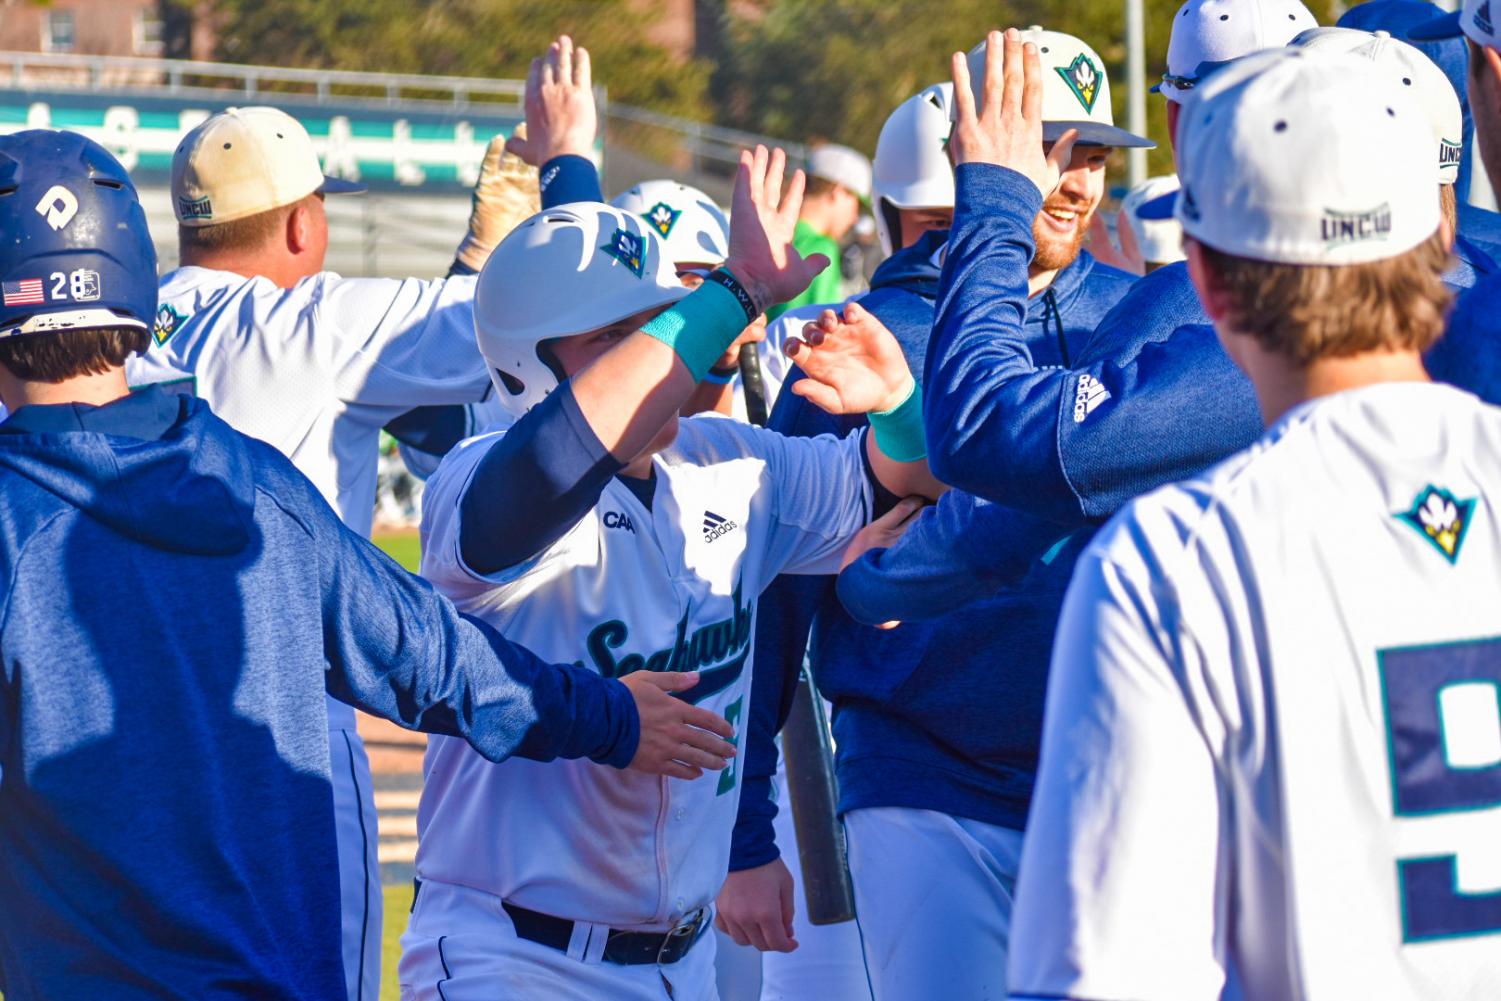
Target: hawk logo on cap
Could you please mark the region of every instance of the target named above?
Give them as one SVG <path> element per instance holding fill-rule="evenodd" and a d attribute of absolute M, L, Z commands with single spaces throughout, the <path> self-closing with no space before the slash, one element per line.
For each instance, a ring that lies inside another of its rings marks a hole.
<path fill-rule="evenodd" d="M 1055 68 L 1081 103 L 1087 113 L 1091 113 L 1099 93 L 1100 71 L 1089 57 L 1080 52 L 1068 66 Z"/>
<path fill-rule="evenodd" d="M 623 264 L 638 278 L 644 277 L 646 247 L 642 237 L 620 228 L 616 228 L 607 244 L 599 248 L 608 255 Z"/>
<path fill-rule="evenodd" d="M 1358 212 L 1346 212 L 1325 208 L 1321 221 L 1321 234 L 1327 248 L 1373 240 L 1385 240 L 1391 232 L 1392 226 L 1391 209 L 1388 202 L 1372 209 Z"/>
<path fill-rule="evenodd" d="M 1456 562 L 1476 504 L 1476 499 L 1459 499 L 1451 491 L 1429 484 L 1417 495 L 1410 510 L 1398 513 L 1394 516 L 1417 531 L 1441 553 L 1452 564 Z"/>
<path fill-rule="evenodd" d="M 1475 25 L 1484 33 L 1488 35 L 1496 35 L 1495 29 L 1491 17 L 1490 0 L 1485 0 L 1476 11 L 1474 18 Z"/>
<path fill-rule="evenodd" d="M 664 239 L 668 237 L 682 213 L 664 202 L 658 202 L 647 212 L 645 217 Z"/>

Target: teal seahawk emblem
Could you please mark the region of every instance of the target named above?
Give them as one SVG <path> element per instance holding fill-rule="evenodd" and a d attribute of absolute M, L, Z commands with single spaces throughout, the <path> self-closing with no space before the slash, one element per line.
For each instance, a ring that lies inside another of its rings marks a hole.
<path fill-rule="evenodd" d="M 157 346 L 165 345 L 188 317 L 169 304 L 162 304 L 156 314 L 153 325 L 152 336 Z"/>
<path fill-rule="evenodd" d="M 1067 67 L 1056 67 L 1056 71 L 1063 78 L 1084 108 L 1087 113 L 1091 113 L 1099 94 L 1101 75 L 1099 69 L 1087 55 L 1080 52 Z"/>
<path fill-rule="evenodd" d="M 669 236 L 682 213 L 664 202 L 658 202 L 649 209 L 645 217 L 648 221 L 664 239 Z"/>
<path fill-rule="evenodd" d="M 643 237 L 620 228 L 616 228 L 608 242 L 600 248 L 609 256 L 623 264 L 638 278 L 644 277 L 646 246 Z"/>
<path fill-rule="evenodd" d="M 1410 510 L 1398 513 L 1394 516 L 1418 532 L 1452 564 L 1456 562 L 1476 506 L 1476 498 L 1460 499 L 1446 489 L 1428 485 L 1416 496 Z"/>

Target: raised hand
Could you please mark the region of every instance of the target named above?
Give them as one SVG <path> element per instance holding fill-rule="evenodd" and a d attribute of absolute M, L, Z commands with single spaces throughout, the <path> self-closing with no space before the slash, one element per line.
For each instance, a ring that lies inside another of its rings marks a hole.
<path fill-rule="evenodd" d="M 952 56 L 956 118 L 948 146 L 956 164 L 990 163 L 1016 170 L 1033 181 L 1045 197 L 1057 188 L 1061 175 L 1071 158 L 1077 130 L 1068 130 L 1045 155 L 1043 145 L 1042 112 L 1043 71 L 1038 51 L 1034 43 L 1023 44 L 1017 30 L 991 31 L 987 38 L 978 108 L 968 57 L 962 52 Z"/>
<path fill-rule="evenodd" d="M 794 904 L 794 885 L 790 872 L 781 858 L 761 866 L 729 873 L 716 901 L 715 926 L 741 946 L 752 946 L 761 951 L 793 952 L 798 946 L 793 930 Z"/>
<path fill-rule="evenodd" d="M 495 247 L 514 227 L 541 209 L 538 170 L 507 150 L 498 135 L 489 143 L 473 193 L 468 231 L 456 254 L 457 258 L 476 272 L 481 270 Z M 525 122 L 517 126 L 516 133 L 524 141 L 527 134 Z"/>
<path fill-rule="evenodd" d="M 802 203 L 805 180 L 802 170 L 795 171 L 784 195 L 785 153 L 779 148 L 769 152 L 763 145 L 741 153 L 732 200 L 729 252 L 726 266 L 762 310 L 788 300 L 805 290 L 815 276 L 831 263 L 826 256 L 818 253 L 804 259 L 791 244 Z"/>
<path fill-rule="evenodd" d="M 673 697 L 670 693 L 690 689 L 699 682 L 698 672 L 666 673 L 638 671 L 621 678 L 633 696 L 640 719 L 640 738 L 637 751 L 628 767 L 633 770 L 685 779 L 701 777 L 704 769 L 721 770 L 735 754 L 735 747 L 724 738 L 733 738 L 733 728 L 719 715 Z"/>
<path fill-rule="evenodd" d="M 1146 270 L 1143 257 L 1135 238 L 1134 230 L 1124 210 L 1117 213 L 1117 232 L 1120 242 L 1118 249 L 1112 241 L 1102 213 L 1096 212 L 1091 220 L 1086 247 L 1099 262 L 1135 275 L 1144 275 Z"/>
<path fill-rule="evenodd" d="M 832 414 L 855 414 L 891 410 L 904 401 L 912 391 L 913 379 L 899 344 L 880 320 L 857 303 L 846 303 L 842 315 L 830 309 L 805 326 L 801 337 L 788 338 L 785 352 L 798 363 L 806 377 L 793 384 L 790 390 Z"/>
<path fill-rule="evenodd" d="M 506 150 L 534 167 L 539 167 L 555 157 L 563 155 L 592 156 L 597 132 L 597 118 L 589 53 L 582 47 L 575 48 L 569 35 L 560 35 L 544 56 L 532 60 L 526 84 L 524 103 L 527 129 L 525 134 L 514 135 L 506 142 Z"/>

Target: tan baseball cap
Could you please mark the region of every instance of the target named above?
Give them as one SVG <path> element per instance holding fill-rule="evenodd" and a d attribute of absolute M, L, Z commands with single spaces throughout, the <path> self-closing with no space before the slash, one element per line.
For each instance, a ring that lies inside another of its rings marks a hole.
<path fill-rule="evenodd" d="M 171 186 L 174 212 L 180 225 L 193 227 L 214 225 L 241 219 L 293 203 L 315 192 L 348 193 L 365 191 L 365 184 L 325 176 L 307 131 L 295 118 L 274 107 L 232 108 L 207 119 L 185 135 L 173 154 Z"/>

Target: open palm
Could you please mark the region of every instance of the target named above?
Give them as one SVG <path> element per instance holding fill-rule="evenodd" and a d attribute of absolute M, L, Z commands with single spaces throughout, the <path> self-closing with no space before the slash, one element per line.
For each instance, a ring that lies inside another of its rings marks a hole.
<path fill-rule="evenodd" d="M 832 414 L 855 414 L 888 410 L 900 404 L 911 393 L 912 377 L 898 342 L 880 320 L 853 301 L 844 307 L 842 315 L 827 309 L 817 320 L 806 325 L 801 337 L 788 340 L 787 353 L 797 362 L 806 377 L 792 386 L 792 391 Z"/>

